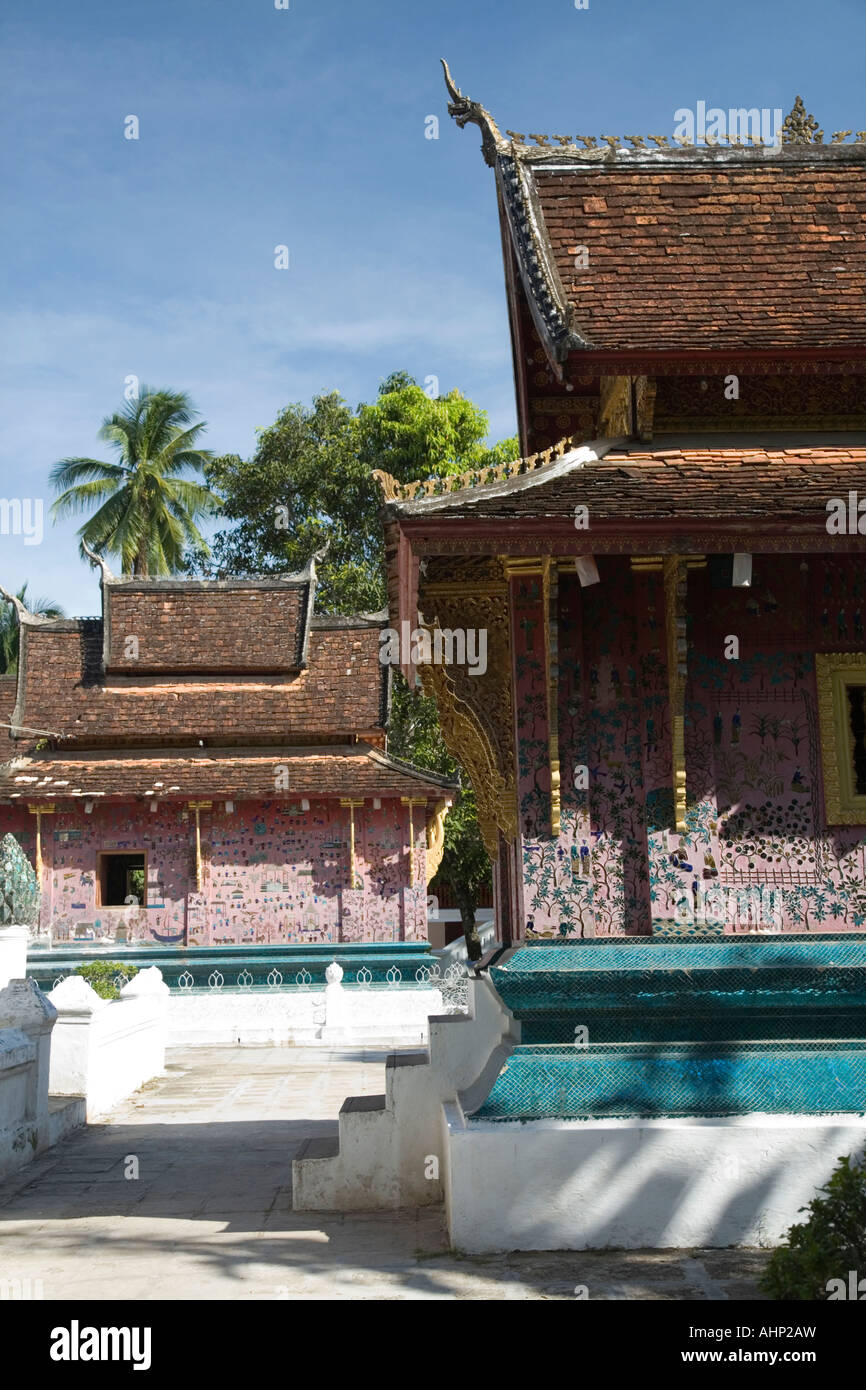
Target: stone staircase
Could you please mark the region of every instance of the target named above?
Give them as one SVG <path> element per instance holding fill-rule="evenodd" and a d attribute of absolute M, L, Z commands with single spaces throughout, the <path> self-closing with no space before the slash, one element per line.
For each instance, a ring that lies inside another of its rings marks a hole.
<path fill-rule="evenodd" d="M 348 1097 L 340 1110 L 338 1137 L 305 1140 L 293 1164 L 293 1206 L 299 1210 L 375 1210 L 434 1204 L 443 1200 L 449 1152 L 442 1103 L 455 1102 L 462 1091 L 477 1105 L 489 1091 L 517 1041 L 519 1031 L 486 979 L 472 980 L 471 1014 L 433 1015 L 429 1021 L 429 1045 L 426 1049 L 394 1052 L 386 1059 L 384 1095 Z"/>

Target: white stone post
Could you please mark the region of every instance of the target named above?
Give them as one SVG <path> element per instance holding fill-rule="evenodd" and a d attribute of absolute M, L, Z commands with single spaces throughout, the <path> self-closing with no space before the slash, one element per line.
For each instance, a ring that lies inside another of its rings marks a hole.
<path fill-rule="evenodd" d="M 123 1001 L 141 1000 L 142 1008 L 148 1011 L 152 1018 L 151 1026 L 142 1032 L 139 1056 L 142 1074 L 146 1080 L 161 1074 L 165 1069 L 165 1055 L 168 1031 L 168 1013 L 170 990 L 157 966 L 151 966 L 141 970 L 120 989 L 120 996 Z"/>
<path fill-rule="evenodd" d="M 0 1067 L 0 1172 L 18 1166 L 49 1143 L 48 1103 L 51 1035 L 57 1015 L 56 1010 L 33 980 L 15 979 L 0 991 L 0 1053 L 3 1063 Z"/>
<path fill-rule="evenodd" d="M 27 948 L 30 930 L 27 926 L 11 924 L 0 928 L 0 989 L 4 988 L 12 980 L 23 980 L 26 975 Z"/>
<path fill-rule="evenodd" d="M 87 1096 L 91 1070 L 91 1058 L 93 1038 L 91 1024 L 99 1012 L 109 1007 L 110 1001 L 101 998 L 82 976 L 72 974 L 58 984 L 48 995 L 57 1012 L 58 1018 L 51 1054 L 50 1087 L 52 1094 Z"/>

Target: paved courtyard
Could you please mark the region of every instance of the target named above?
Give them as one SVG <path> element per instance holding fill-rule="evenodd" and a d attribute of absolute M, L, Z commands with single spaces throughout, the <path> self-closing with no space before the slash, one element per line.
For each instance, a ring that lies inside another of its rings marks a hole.
<path fill-rule="evenodd" d="M 341 1053 L 299 1048 L 191 1048 L 170 1052 L 166 1074 L 117 1108 L 108 1122 L 81 1129 L 0 1187 L 0 1279 L 41 1280 L 44 1298 L 107 1299 L 574 1299 L 576 1286 L 586 1286 L 590 1299 L 756 1299 L 755 1280 L 767 1257 L 759 1251 L 513 1253 L 495 1257 L 463 1257 L 449 1252 L 439 1209 L 361 1215 L 294 1213 L 291 1206 L 291 1160 L 304 1138 L 336 1134 L 338 1111 L 346 1095 L 383 1092 L 385 1053 Z"/>

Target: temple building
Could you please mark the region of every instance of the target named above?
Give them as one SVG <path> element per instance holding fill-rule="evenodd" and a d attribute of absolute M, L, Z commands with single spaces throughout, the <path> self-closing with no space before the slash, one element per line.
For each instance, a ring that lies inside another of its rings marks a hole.
<path fill-rule="evenodd" d="M 13 743 L 0 771 L 0 833 L 13 832 L 37 868 L 42 888 L 41 931 L 57 941 L 77 939 L 192 945 L 424 941 L 427 936 L 426 885 L 441 859 L 444 814 L 454 789 L 445 780 L 388 756 L 390 669 L 378 659 L 382 614 L 346 618 L 315 615 L 315 562 L 298 574 L 260 579 L 199 580 L 118 578 L 102 563 L 102 617 L 46 621 L 16 603 L 21 632 L 18 675 L 0 677 L 0 718 Z"/>
<path fill-rule="evenodd" d="M 487 671 L 404 659 L 404 674 L 437 698 L 446 741 L 472 778 L 493 867 L 501 940 L 694 933 L 859 931 L 866 921 L 866 259 L 866 132 L 836 132 L 827 142 L 798 97 L 777 144 L 678 146 L 661 137 L 502 135 L 490 113 L 457 90 L 446 69 L 452 117 L 481 128 L 483 158 L 494 172 L 511 334 L 522 458 L 479 472 L 402 484 L 379 471 L 389 560 L 391 625 L 487 632 Z"/>

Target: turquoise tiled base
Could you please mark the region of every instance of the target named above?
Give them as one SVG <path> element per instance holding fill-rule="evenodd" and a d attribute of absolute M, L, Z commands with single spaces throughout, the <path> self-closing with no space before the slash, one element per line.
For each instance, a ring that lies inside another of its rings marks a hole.
<path fill-rule="evenodd" d="M 758 1044 L 730 1045 L 592 1046 L 582 1047 L 518 1046 L 511 1055 L 483 1105 L 470 1118 L 470 1122 L 625 1117 L 731 1116 L 760 1113 L 813 1115 L 866 1112 L 866 1043 L 831 1045 L 801 1044 L 773 1047 Z"/>
<path fill-rule="evenodd" d="M 615 1116 L 717 1116 L 756 1113 L 823 1114 L 866 1110 L 866 981 L 866 935 L 706 938 L 624 938 L 562 943 L 531 943 L 505 953 L 489 970 L 496 989 L 521 1026 L 521 1041 L 474 1120 L 605 1118 Z"/>

